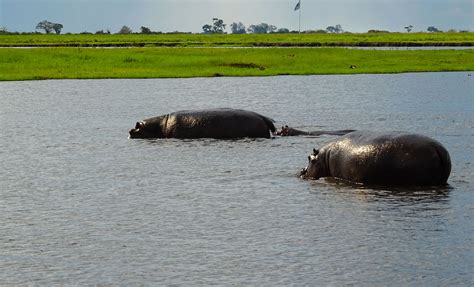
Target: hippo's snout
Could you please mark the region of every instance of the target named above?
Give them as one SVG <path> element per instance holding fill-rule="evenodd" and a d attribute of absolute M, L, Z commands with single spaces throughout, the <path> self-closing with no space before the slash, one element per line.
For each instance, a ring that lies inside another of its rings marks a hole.
<path fill-rule="evenodd" d="M 141 120 L 140 122 L 136 122 L 135 128 L 129 130 L 130 139 L 131 138 L 140 138 L 141 131 L 140 129 L 144 127 L 144 124 Z"/>
<path fill-rule="evenodd" d="M 300 177 L 304 177 L 307 173 L 307 168 L 305 167 L 306 168 L 302 168 L 299 174 Z"/>
<path fill-rule="evenodd" d="M 131 138 L 137 138 L 139 133 L 139 129 L 135 128 L 134 129 L 130 129 L 129 132 L 130 139 Z"/>

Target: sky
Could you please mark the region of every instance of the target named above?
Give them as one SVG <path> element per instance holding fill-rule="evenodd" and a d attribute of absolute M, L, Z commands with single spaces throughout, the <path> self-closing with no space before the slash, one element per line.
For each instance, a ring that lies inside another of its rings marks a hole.
<path fill-rule="evenodd" d="M 113 34 L 125 25 L 138 32 L 143 25 L 154 31 L 171 32 L 175 31 L 201 33 L 202 26 L 211 23 L 214 17 L 222 19 L 228 26 L 233 22 L 241 22 L 247 27 L 253 24 L 266 23 L 291 30 L 298 30 L 299 11 L 293 11 L 298 0 L 0 0 L 0 26 L 12 32 L 30 32 L 35 31 L 36 24 L 43 20 L 64 24 L 63 33 L 95 32 L 109 29 Z M 404 26 L 413 25 L 413 31 L 425 31 L 429 25 L 445 31 L 450 29 L 474 31 L 474 0 L 301 0 L 301 30 L 316 30 L 340 24 L 345 31 L 354 32 L 366 32 L 371 29 L 386 30 L 396 32 L 404 31 Z M 229 26 L 226 31 L 231 33 Z"/>

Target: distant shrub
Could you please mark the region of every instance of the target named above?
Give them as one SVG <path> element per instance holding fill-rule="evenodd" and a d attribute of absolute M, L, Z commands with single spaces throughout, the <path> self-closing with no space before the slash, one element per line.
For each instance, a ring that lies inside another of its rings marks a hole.
<path fill-rule="evenodd" d="M 98 35 L 103 34 L 111 34 L 110 30 L 105 31 L 103 30 L 99 30 L 94 33 L 96 34 L 100 34 Z"/>
<path fill-rule="evenodd" d="M 118 32 L 117 34 L 131 34 L 133 33 L 132 29 L 127 26 L 124 25 Z"/>
<path fill-rule="evenodd" d="M 291 31 L 289 29 L 285 28 L 280 28 L 274 33 L 288 33 Z"/>
<path fill-rule="evenodd" d="M 230 25 L 230 27 L 233 35 L 234 34 L 244 34 L 246 33 L 246 29 L 245 25 L 241 22 L 238 23 L 234 22 Z"/>
<path fill-rule="evenodd" d="M 433 26 L 429 26 L 427 29 L 428 32 L 443 32 L 437 28 Z"/>
<path fill-rule="evenodd" d="M 143 34 L 152 34 L 153 32 L 150 28 L 143 26 L 141 26 L 140 29 L 140 33 Z"/>
<path fill-rule="evenodd" d="M 372 29 L 367 32 L 368 33 L 390 33 L 389 31 L 383 30 Z"/>
<path fill-rule="evenodd" d="M 302 32 L 302 33 L 311 34 L 327 34 L 327 31 L 325 30 L 320 29 L 316 30 L 307 30 Z M 298 32 L 297 30 L 296 32 Z"/>
<path fill-rule="evenodd" d="M 250 25 L 247 30 L 249 34 L 250 33 L 257 34 L 261 34 L 272 33 L 277 30 L 277 28 L 276 26 L 265 23 L 259 23 L 261 24 L 254 25 Z"/>

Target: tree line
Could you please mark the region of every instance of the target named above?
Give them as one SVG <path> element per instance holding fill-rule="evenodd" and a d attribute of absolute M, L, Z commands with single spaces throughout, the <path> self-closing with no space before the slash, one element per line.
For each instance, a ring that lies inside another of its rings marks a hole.
<path fill-rule="evenodd" d="M 233 22 L 230 26 L 231 34 L 248 34 L 246 33 L 254 34 L 281 33 L 300 33 L 294 30 L 290 31 L 289 29 L 285 28 L 279 28 L 274 25 L 266 23 L 254 24 L 247 27 L 241 22 Z M 225 34 L 226 25 L 222 19 L 217 18 L 213 18 L 211 24 L 206 24 L 202 26 L 203 34 Z M 304 31 L 304 33 L 340 33 L 344 32 L 340 24 L 333 26 L 329 26 L 324 30 L 308 31 Z"/>
<path fill-rule="evenodd" d="M 290 31 L 289 29 L 285 28 L 278 28 L 273 25 L 265 23 L 255 24 L 257 25 L 251 25 L 247 28 L 242 22 L 234 22 L 230 24 L 231 34 L 243 34 L 250 33 L 255 34 L 278 33 L 300 33 L 294 30 Z M 213 23 L 211 24 L 206 24 L 202 27 L 203 33 L 207 34 L 214 33 L 225 33 L 225 29 L 226 25 L 222 19 L 214 18 L 212 19 Z M 330 33 L 334 34 L 345 33 L 345 32 L 340 24 L 326 27 L 326 29 L 310 30 L 301 31 L 303 33 Z M 444 32 L 434 26 L 428 26 L 426 31 L 435 33 L 436 32 Z M 370 33 L 391 33 L 385 30 L 380 30 L 372 29 L 367 32 Z M 409 33 L 413 31 L 414 25 L 409 25 L 403 28 Z M 452 29 L 446 31 L 451 33 L 458 32 L 470 32 L 467 30 L 463 30 L 459 31 Z"/>
<path fill-rule="evenodd" d="M 278 28 L 275 26 L 267 23 L 253 24 L 247 27 L 241 22 L 234 22 L 229 25 L 231 34 L 256 34 L 279 33 L 300 33 L 297 31 L 284 28 Z M 202 28 L 202 33 L 207 34 L 227 34 L 226 29 L 227 26 L 222 19 L 216 18 L 212 18 L 212 23 L 203 25 Z M 36 30 L 42 30 L 46 34 L 54 33 L 57 34 L 61 34 L 63 28 L 63 24 L 43 20 L 36 25 Z M 162 32 L 153 30 L 145 26 L 141 26 L 138 32 L 135 32 L 129 27 L 125 25 L 114 34 L 165 34 Z M 345 33 L 341 25 L 338 24 L 333 26 L 329 26 L 324 29 L 302 31 L 301 33 L 329 33 L 334 34 Z M 435 33 L 444 32 L 434 26 L 429 26 L 426 31 Z M 16 32 L 9 32 L 6 27 L 0 27 L 0 34 L 21 34 Z M 372 29 L 367 32 L 370 33 L 390 33 L 389 31 Z M 112 34 L 108 28 L 107 30 L 99 30 L 94 33 L 96 34 Z M 412 24 L 404 27 L 407 33 L 413 32 L 414 27 Z M 193 33 L 176 31 L 165 33 L 168 34 L 191 34 Z M 470 32 L 466 30 L 462 30 L 458 31 L 453 29 L 446 31 L 451 33 L 458 32 Z M 91 32 L 82 32 L 78 34 L 94 34 Z M 32 33 L 35 34 L 40 32 L 36 31 Z M 23 34 L 32 34 L 30 31 L 30 33 L 20 33 Z"/>

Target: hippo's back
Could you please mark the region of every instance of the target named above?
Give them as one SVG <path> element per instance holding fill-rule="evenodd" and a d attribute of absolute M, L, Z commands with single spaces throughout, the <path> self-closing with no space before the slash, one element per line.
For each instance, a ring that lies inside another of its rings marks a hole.
<path fill-rule="evenodd" d="M 243 138 L 247 137 L 252 138 L 270 138 L 270 131 L 274 132 L 275 128 L 272 119 L 251 111 L 225 108 L 219 109 L 180 111 L 169 114 L 168 120 L 166 125 L 168 132 L 168 137 L 183 138 L 216 138 L 220 139 Z"/>
<path fill-rule="evenodd" d="M 401 132 L 378 133 L 361 131 L 357 131 L 349 134 L 330 145 L 330 159 L 329 164 L 332 175 L 353 181 L 367 184 L 412 185 L 437 185 L 446 183 L 451 170 L 451 163 L 448 151 L 438 142 L 426 136 Z"/>

